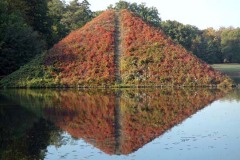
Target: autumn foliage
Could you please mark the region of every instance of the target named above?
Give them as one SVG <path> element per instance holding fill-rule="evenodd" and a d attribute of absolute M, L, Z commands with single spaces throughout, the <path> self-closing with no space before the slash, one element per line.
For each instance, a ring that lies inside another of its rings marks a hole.
<path fill-rule="evenodd" d="M 107 84 L 112 84 L 114 81 L 114 39 L 115 27 L 114 25 L 115 15 L 113 11 L 106 11 L 98 17 L 93 20 L 82 28 L 72 32 L 65 38 L 53 47 L 49 52 L 46 58 L 45 63 L 47 66 L 52 65 L 54 68 L 53 74 L 59 79 L 61 84 L 72 85 L 85 85 L 90 84 L 101 85 L 102 83 Z"/>
<path fill-rule="evenodd" d="M 84 27 L 72 32 L 46 53 L 39 56 L 31 62 L 23 67 L 19 70 L 0 81 L 0 87 L 93 87 L 104 87 L 108 86 L 112 87 L 133 86 L 216 86 L 232 86 L 232 81 L 226 76 L 217 71 L 196 57 L 191 53 L 187 52 L 183 47 L 175 43 L 160 30 L 151 26 L 145 22 L 138 16 L 126 10 L 122 10 L 118 15 L 114 10 L 109 10 L 104 12 L 99 16 L 88 23 Z M 121 83 L 116 83 L 116 71 L 120 71 L 120 79 Z M 120 47 L 119 56 L 117 52 Z M 116 19 L 120 21 L 116 24 Z"/>
<path fill-rule="evenodd" d="M 175 86 L 177 85 L 194 86 L 225 85 L 231 84 L 231 80 L 225 76 L 216 71 L 204 62 L 199 59 L 192 54 L 188 52 L 181 46 L 176 44 L 161 31 L 159 29 L 152 27 L 143 21 L 141 18 L 126 10 L 122 10 L 120 15 L 121 15 L 122 45 L 122 47 L 125 49 L 121 58 L 121 71 L 123 83 L 133 85 L 166 85 Z"/>

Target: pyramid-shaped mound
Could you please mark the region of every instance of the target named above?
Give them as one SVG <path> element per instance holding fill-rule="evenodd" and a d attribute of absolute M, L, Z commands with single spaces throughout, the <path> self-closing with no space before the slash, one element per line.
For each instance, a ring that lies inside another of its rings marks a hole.
<path fill-rule="evenodd" d="M 31 62 L 12 74 L 6 77 L 0 81 L 0 86 L 11 87 L 79 87 L 86 86 L 90 87 L 109 86 L 174 86 L 178 85 L 183 86 L 210 86 L 215 85 L 232 86 L 232 80 L 216 71 L 204 62 L 200 60 L 192 54 L 188 52 L 181 46 L 176 44 L 161 31 L 144 22 L 141 18 L 126 10 L 119 12 L 110 10 L 104 12 L 99 16 L 87 24 L 82 28 L 71 33 L 46 53 L 37 57 Z"/>

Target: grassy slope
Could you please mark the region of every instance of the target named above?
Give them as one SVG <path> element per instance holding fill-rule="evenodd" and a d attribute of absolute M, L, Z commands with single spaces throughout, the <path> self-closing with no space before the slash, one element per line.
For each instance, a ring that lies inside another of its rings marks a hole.
<path fill-rule="evenodd" d="M 73 87 L 77 85 L 93 85 L 98 86 L 104 84 L 112 84 L 115 82 L 114 73 L 114 34 L 115 30 L 114 21 L 115 15 L 114 11 L 106 11 L 92 21 L 87 24 L 82 28 L 72 32 L 45 54 L 38 56 L 31 62 L 9 76 L 2 79 L 0 86 L 13 87 L 44 87 L 65 86 L 69 86 Z"/>
<path fill-rule="evenodd" d="M 53 68 L 50 66 L 45 66 L 44 64 L 44 60 L 46 53 L 44 53 L 44 54 L 36 56 L 33 60 L 13 73 L 8 76 L 4 78 L 0 81 L 0 86 L 11 87 L 52 87 L 58 84 L 57 80 L 51 75 Z"/>
<path fill-rule="evenodd" d="M 125 10 L 121 11 L 121 23 L 122 31 L 123 47 L 125 50 L 121 63 L 121 71 L 123 83 L 131 85 L 175 85 L 198 86 L 208 86 L 212 84 L 222 85 L 226 85 L 231 84 L 231 80 L 227 77 L 216 71 L 211 67 L 202 61 L 197 58 L 192 54 L 188 52 L 182 47 L 176 44 L 175 44 L 160 31 L 155 28 L 150 26 L 142 21 L 140 18 Z"/>

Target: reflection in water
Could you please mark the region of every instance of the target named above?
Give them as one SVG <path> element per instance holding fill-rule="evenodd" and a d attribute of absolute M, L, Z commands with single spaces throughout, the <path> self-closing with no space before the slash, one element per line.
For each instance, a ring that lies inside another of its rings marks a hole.
<path fill-rule="evenodd" d="M 1 117 L 0 126 L 1 142 L 0 153 L 3 159 L 20 159 L 44 159 L 46 148 L 49 145 L 61 146 L 65 142 L 61 137 L 61 130 L 68 132 L 72 137 L 77 139 L 81 138 L 108 154 L 129 154 L 135 151 L 151 141 L 182 121 L 217 99 L 222 97 L 226 94 L 220 90 L 194 89 L 185 90 L 179 89 L 175 90 L 171 89 L 148 89 L 132 90 L 87 90 L 83 91 L 63 90 L 4 90 L 0 92 L 1 111 L 0 113 Z"/>
<path fill-rule="evenodd" d="M 175 125 L 179 123 L 215 100 L 223 96 L 223 93 L 218 91 L 202 90 L 190 90 L 186 91 L 182 90 L 157 90 L 148 92 L 141 91 L 137 92 L 126 91 L 123 95 L 121 100 L 122 116 L 122 120 L 123 142 L 121 146 L 121 150 L 123 154 L 128 154 L 136 150 L 155 138 L 159 136 L 171 128 Z"/>
<path fill-rule="evenodd" d="M 232 91 L 227 94 L 222 100 L 225 101 L 235 101 L 240 102 L 240 90 L 238 89 L 236 89 Z"/>
<path fill-rule="evenodd" d="M 49 134 L 55 132 L 51 132 L 57 129 L 56 127 L 42 118 L 35 116 L 30 110 L 23 108 L 16 104 L 9 101 L 1 96 L 0 97 L 0 155 L 0 159 L 6 160 L 29 159 L 44 159 L 44 151 L 50 143 L 50 138 L 54 136 Z"/>

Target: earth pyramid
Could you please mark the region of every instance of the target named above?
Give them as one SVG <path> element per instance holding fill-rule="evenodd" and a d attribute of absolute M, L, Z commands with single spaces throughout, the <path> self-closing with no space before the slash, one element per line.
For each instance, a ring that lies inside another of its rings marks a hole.
<path fill-rule="evenodd" d="M 47 52 L 38 56 L 32 61 L 17 71 L 1 80 L 0 85 L 7 87 L 77 87 L 86 86 L 90 87 L 105 86 L 198 86 L 210 86 L 214 85 L 225 86 L 233 85 L 231 79 L 217 71 L 185 49 L 181 46 L 175 43 L 160 30 L 143 21 L 140 17 L 126 10 L 117 12 L 113 10 L 109 10 L 104 12 L 83 27 L 72 32 Z"/>

